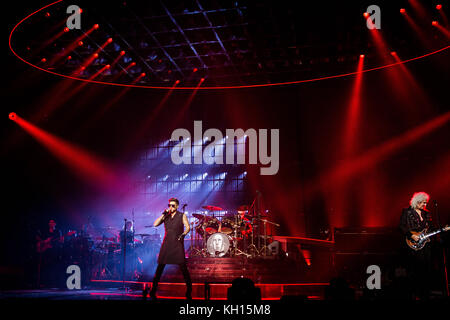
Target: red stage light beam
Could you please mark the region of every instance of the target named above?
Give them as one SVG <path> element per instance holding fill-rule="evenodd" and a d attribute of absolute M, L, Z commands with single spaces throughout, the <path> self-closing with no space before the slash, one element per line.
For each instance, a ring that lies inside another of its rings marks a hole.
<path fill-rule="evenodd" d="M 166 104 L 169 98 L 172 94 L 175 87 L 181 82 L 178 80 L 176 80 L 173 85 L 171 89 L 167 91 L 163 98 L 154 109 L 153 108 L 149 115 L 139 127 L 136 131 L 129 143 L 124 151 L 126 153 L 130 152 L 139 142 L 140 138 L 148 131 L 152 123 L 155 119 L 158 114 Z M 118 97 L 119 98 L 122 96 Z"/>
<path fill-rule="evenodd" d="M 439 30 L 447 39 L 450 39 L 450 31 L 445 28 L 438 23 L 437 21 L 433 21 L 432 24 L 435 28 Z"/>
<path fill-rule="evenodd" d="M 410 5 L 417 14 L 418 15 L 420 19 L 425 21 L 430 19 L 430 15 L 425 8 L 418 0 L 408 0 L 408 1 Z"/>
<path fill-rule="evenodd" d="M 357 151 L 357 142 L 358 130 L 360 120 L 361 96 L 362 73 L 364 62 L 364 55 L 360 55 L 356 69 L 357 72 L 351 92 L 343 133 L 342 141 L 341 158 L 345 160 L 354 156 Z M 334 184 L 325 200 L 329 208 L 334 208 L 334 212 L 332 216 L 329 217 L 329 224 L 335 226 L 341 226 L 346 224 L 348 212 L 348 206 L 347 202 L 349 190 L 346 181 L 339 181 L 338 183 Z"/>
<path fill-rule="evenodd" d="M 17 115 L 14 120 L 17 124 L 54 155 L 64 164 L 72 169 L 86 181 L 101 188 L 114 191 L 121 183 L 121 180 L 114 174 L 115 170 L 95 156 L 85 150 L 39 128 Z"/>
<path fill-rule="evenodd" d="M 341 181 L 345 181 L 357 174 L 374 166 L 395 152 L 416 142 L 421 138 L 443 126 L 450 121 L 450 111 L 448 112 L 428 121 L 421 125 L 414 128 L 371 149 L 360 156 L 354 158 L 330 170 L 319 177 L 316 182 L 312 183 L 310 189 L 314 192 L 334 183 Z"/>
<path fill-rule="evenodd" d="M 109 64 L 104 66 L 103 67 L 90 77 L 89 76 L 89 80 L 93 80 L 94 79 L 104 72 L 106 70 L 110 69 L 110 65 Z"/>
<path fill-rule="evenodd" d="M 185 117 L 185 114 L 188 109 L 192 103 L 192 102 L 198 91 L 198 89 L 202 84 L 205 80 L 204 78 L 201 78 L 194 90 L 193 90 L 185 104 L 183 105 L 174 121 L 173 121 L 172 125 L 178 125 L 182 118 Z"/>
<path fill-rule="evenodd" d="M 63 49 L 63 51 L 58 54 L 52 59 L 51 64 L 52 65 L 60 60 L 60 59 L 69 54 L 78 46 L 83 45 L 83 41 L 81 41 L 93 32 L 93 31 L 98 29 L 100 25 L 96 24 L 95 25 L 91 27 L 88 31 L 85 32 L 74 40 L 68 47 Z"/>
<path fill-rule="evenodd" d="M 96 50 L 92 55 L 90 55 L 88 59 L 84 62 L 83 63 L 80 68 L 76 70 L 73 74 L 75 75 L 81 73 L 81 71 L 85 70 L 96 58 L 98 58 L 100 51 L 103 51 L 105 47 L 113 41 L 112 38 L 109 38 L 98 48 Z M 91 80 L 93 79 L 88 79 Z"/>
<path fill-rule="evenodd" d="M 126 53 L 126 52 L 122 50 L 123 51 L 120 51 L 118 55 L 113 61 L 110 65 L 111 65 L 111 70 L 118 62 Z"/>
<path fill-rule="evenodd" d="M 344 158 L 352 156 L 353 152 L 357 149 L 356 142 L 357 133 L 359 125 L 359 119 L 361 99 L 361 93 L 362 73 L 364 62 L 364 55 L 360 55 L 358 62 L 355 78 L 355 80 L 352 91 L 346 119 L 343 146 L 344 144 Z"/>
<path fill-rule="evenodd" d="M 413 20 L 415 19 L 411 18 L 409 14 L 405 12 L 402 16 L 405 18 L 408 24 L 413 30 L 417 35 L 420 40 L 426 49 L 427 48 L 431 48 L 433 47 L 429 39 L 429 38 L 424 32 L 422 28 L 418 26 L 418 24 Z"/>
<path fill-rule="evenodd" d="M 436 9 L 437 9 L 439 13 L 444 25 L 447 27 L 448 27 L 448 20 L 446 15 L 444 11 L 443 9 L 442 11 L 442 6 L 443 5 L 439 4 L 437 6 L 436 4 Z"/>

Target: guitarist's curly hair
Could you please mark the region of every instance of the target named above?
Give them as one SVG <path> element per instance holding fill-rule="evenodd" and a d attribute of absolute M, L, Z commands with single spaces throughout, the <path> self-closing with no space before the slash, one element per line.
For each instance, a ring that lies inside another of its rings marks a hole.
<path fill-rule="evenodd" d="M 423 192 L 415 192 L 410 200 L 410 204 L 412 208 L 416 208 L 419 203 L 425 200 L 428 202 L 430 197 L 427 193 Z"/>

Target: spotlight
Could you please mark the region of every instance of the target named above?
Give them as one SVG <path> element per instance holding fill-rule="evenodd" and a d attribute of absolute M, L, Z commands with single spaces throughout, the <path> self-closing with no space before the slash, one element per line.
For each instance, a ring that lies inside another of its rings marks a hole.
<path fill-rule="evenodd" d="M 443 9 L 442 8 L 442 6 L 443 5 L 440 4 L 436 5 L 436 9 L 439 10 Z"/>
<path fill-rule="evenodd" d="M 41 61 L 43 63 L 45 63 L 47 61 L 46 58 L 42 58 Z"/>
<path fill-rule="evenodd" d="M 114 40 L 112 38 L 108 38 L 107 42 L 110 43 Z"/>
<path fill-rule="evenodd" d="M 16 118 L 16 113 L 12 112 L 10 113 L 9 114 L 9 119 L 11 120 L 15 120 Z"/>
<path fill-rule="evenodd" d="M 64 30 L 64 32 L 69 32 L 70 31 L 68 27 L 65 27 Z"/>
<path fill-rule="evenodd" d="M 202 78 L 201 77 L 200 82 L 204 82 L 204 80 L 206 79 Z"/>
<path fill-rule="evenodd" d="M 193 72 L 197 72 L 198 70 L 198 68 L 194 68 L 193 71 Z"/>
<path fill-rule="evenodd" d="M 107 69 L 111 68 L 110 67 L 110 65 L 108 64 L 104 67 Z"/>
<path fill-rule="evenodd" d="M 407 11 L 403 8 L 401 8 L 400 11 L 401 14 L 405 14 L 406 12 Z"/>
<path fill-rule="evenodd" d="M 45 15 L 47 18 L 50 17 L 50 13 L 48 12 L 46 12 Z"/>
<path fill-rule="evenodd" d="M 120 54 L 121 56 L 125 55 L 125 51 L 121 51 Z"/>
<path fill-rule="evenodd" d="M 67 58 L 67 60 L 71 60 L 73 58 L 69 55 Z"/>
<path fill-rule="evenodd" d="M 99 56 L 98 53 L 94 53 L 93 56 L 96 58 Z"/>
<path fill-rule="evenodd" d="M 436 21 L 432 21 L 432 25 L 435 26 L 439 25 L 438 24 L 438 22 Z"/>
<path fill-rule="evenodd" d="M 98 29 L 99 28 L 99 24 L 95 24 L 94 27 L 94 29 Z"/>
<path fill-rule="evenodd" d="M 79 13 L 81 14 L 83 11 L 80 7 Z"/>
<path fill-rule="evenodd" d="M 392 51 L 391 54 L 392 56 L 396 56 L 398 54 L 394 51 Z"/>
<path fill-rule="evenodd" d="M 145 77 L 146 75 L 147 74 L 143 72 L 142 74 L 141 72 L 141 77 Z"/>
<path fill-rule="evenodd" d="M 78 44 L 80 46 L 82 46 L 84 43 L 81 41 L 79 41 Z"/>
<path fill-rule="evenodd" d="M 133 62 L 129 65 L 131 66 L 135 66 L 136 64 L 137 63 Z"/>
<path fill-rule="evenodd" d="M 366 19 L 369 17 L 369 13 L 368 12 L 364 12 L 363 15 Z"/>
<path fill-rule="evenodd" d="M 175 84 L 179 84 L 180 82 L 180 80 L 176 80 L 175 83 Z"/>
<path fill-rule="evenodd" d="M 361 54 L 360 57 L 362 59 L 366 56 L 363 54 Z"/>

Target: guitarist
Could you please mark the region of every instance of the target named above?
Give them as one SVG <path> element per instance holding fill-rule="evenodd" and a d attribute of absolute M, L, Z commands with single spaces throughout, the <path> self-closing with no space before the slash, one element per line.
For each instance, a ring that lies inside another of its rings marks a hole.
<path fill-rule="evenodd" d="M 415 297 L 421 299 L 421 300 L 429 298 L 430 287 L 431 259 L 431 251 L 430 246 L 425 246 L 423 249 L 416 251 L 408 247 L 406 249 L 407 252 L 406 256 L 409 281 L 411 281 L 411 286 L 414 290 Z M 426 192 L 415 192 L 410 200 L 410 206 L 403 209 L 400 221 L 400 228 L 407 239 L 417 241 L 419 238 L 417 234 L 413 234 L 432 227 L 431 214 L 426 208 L 428 202 L 430 197 Z"/>
<path fill-rule="evenodd" d="M 62 244 L 64 240 L 61 231 L 56 228 L 56 223 L 54 219 L 48 221 L 48 227 L 43 232 L 39 232 L 37 236 L 37 250 L 39 255 L 38 278 L 38 286 L 44 285 L 46 287 L 51 288 L 55 288 L 59 286 L 58 282 L 59 266 Z"/>

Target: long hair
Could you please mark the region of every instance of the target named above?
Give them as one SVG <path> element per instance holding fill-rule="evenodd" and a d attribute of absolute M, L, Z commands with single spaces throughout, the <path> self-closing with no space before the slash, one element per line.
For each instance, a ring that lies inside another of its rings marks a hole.
<path fill-rule="evenodd" d="M 428 201 L 430 197 L 427 193 L 423 192 L 415 192 L 410 200 L 410 204 L 412 208 L 416 208 L 419 203 L 425 200 L 428 202 Z"/>

